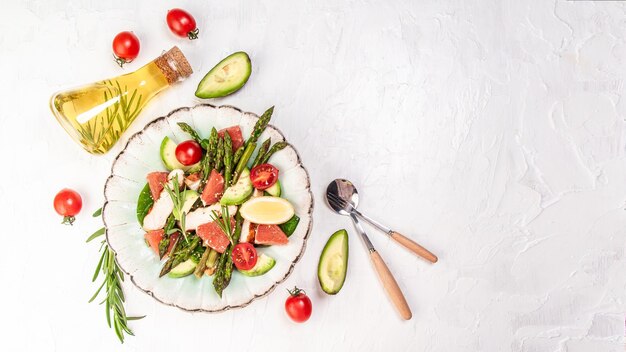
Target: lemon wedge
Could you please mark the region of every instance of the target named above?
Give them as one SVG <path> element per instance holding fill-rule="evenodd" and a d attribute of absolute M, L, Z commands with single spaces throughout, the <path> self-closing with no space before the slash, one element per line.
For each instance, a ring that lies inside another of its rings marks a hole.
<path fill-rule="evenodd" d="M 242 204 L 239 211 L 243 218 L 253 223 L 266 225 L 281 224 L 287 222 L 296 213 L 290 202 L 280 197 L 263 196 L 261 197 L 253 198 Z"/>

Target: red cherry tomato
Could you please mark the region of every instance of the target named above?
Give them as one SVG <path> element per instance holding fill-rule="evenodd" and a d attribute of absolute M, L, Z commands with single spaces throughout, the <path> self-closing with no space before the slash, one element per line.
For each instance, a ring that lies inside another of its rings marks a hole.
<path fill-rule="evenodd" d="M 253 245 L 249 243 L 239 243 L 233 247 L 232 253 L 232 257 L 234 265 L 240 270 L 248 270 L 252 269 L 255 265 L 257 261 L 257 252 Z"/>
<path fill-rule="evenodd" d="M 253 168 L 250 172 L 250 178 L 254 187 L 259 190 L 263 190 L 268 188 L 275 184 L 278 179 L 279 170 L 271 164 L 262 164 Z"/>
<path fill-rule="evenodd" d="M 181 164 L 185 166 L 189 166 L 194 164 L 200 161 L 202 157 L 202 149 L 199 143 L 193 140 L 188 140 L 181 143 L 176 147 L 175 154 L 176 158 Z"/>
<path fill-rule="evenodd" d="M 301 323 L 307 321 L 310 317 L 312 313 L 312 305 L 311 301 L 304 291 L 296 287 L 294 289 L 289 291 L 290 295 L 287 299 L 285 303 L 285 309 L 289 317 L 295 322 Z"/>
<path fill-rule="evenodd" d="M 178 36 L 183 37 L 187 37 L 191 40 L 197 39 L 199 31 L 196 25 L 196 22 L 193 16 L 184 10 L 182 9 L 176 8 L 168 11 L 166 19 L 168 26 L 172 32 Z"/>
<path fill-rule="evenodd" d="M 114 39 L 112 45 L 113 51 L 116 58 L 116 62 L 122 67 L 124 63 L 129 63 L 137 57 L 140 50 L 140 44 L 139 40 L 136 35 L 129 31 L 125 31 L 117 34 Z"/>
<path fill-rule="evenodd" d="M 75 219 L 75 215 L 79 213 L 82 207 L 82 199 L 79 193 L 73 190 L 65 188 L 58 192 L 54 199 L 54 208 L 58 214 L 64 217 L 62 223 L 72 225 Z"/>

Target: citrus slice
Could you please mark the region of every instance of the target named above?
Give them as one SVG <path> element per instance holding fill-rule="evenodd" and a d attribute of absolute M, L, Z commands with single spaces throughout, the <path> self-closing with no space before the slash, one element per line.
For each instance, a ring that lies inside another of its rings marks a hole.
<path fill-rule="evenodd" d="M 240 213 L 243 218 L 253 223 L 267 225 L 287 223 L 295 213 L 293 206 L 287 200 L 278 197 L 262 196 L 263 197 L 252 198 L 240 206 Z"/>

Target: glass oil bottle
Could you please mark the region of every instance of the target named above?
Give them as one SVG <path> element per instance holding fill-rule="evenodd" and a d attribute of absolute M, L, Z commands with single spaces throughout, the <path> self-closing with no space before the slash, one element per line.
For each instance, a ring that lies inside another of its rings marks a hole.
<path fill-rule="evenodd" d="M 51 110 L 59 122 L 75 141 L 79 143 L 84 149 L 93 154 L 104 154 L 118 141 L 121 135 L 131 124 L 147 103 L 162 90 L 176 82 L 184 79 L 192 73 L 192 69 L 188 61 L 178 47 L 174 47 L 144 66 L 133 72 L 54 94 L 50 101 Z"/>

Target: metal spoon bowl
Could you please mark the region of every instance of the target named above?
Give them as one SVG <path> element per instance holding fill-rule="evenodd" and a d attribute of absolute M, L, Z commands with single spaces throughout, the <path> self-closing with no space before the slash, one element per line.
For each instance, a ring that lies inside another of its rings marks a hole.
<path fill-rule="evenodd" d="M 327 203 L 331 209 L 340 214 L 345 216 L 350 215 L 351 211 L 358 206 L 359 200 L 358 192 L 356 188 L 349 180 L 343 179 L 336 179 L 328 185 L 326 192 L 326 197 Z M 337 198 L 345 201 L 344 203 L 332 201 L 328 197 L 337 197 Z"/>

